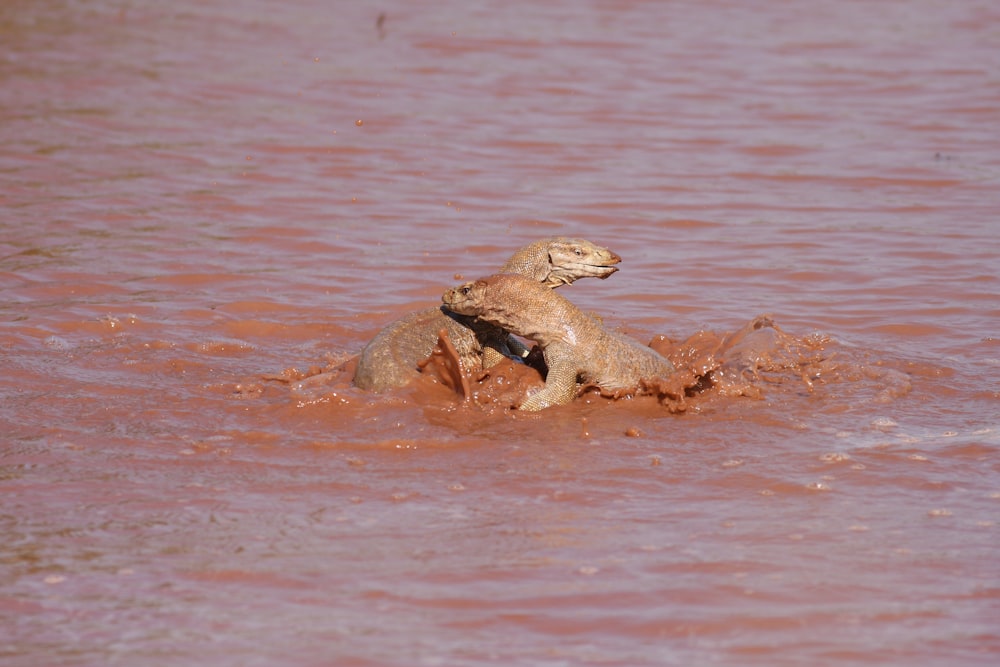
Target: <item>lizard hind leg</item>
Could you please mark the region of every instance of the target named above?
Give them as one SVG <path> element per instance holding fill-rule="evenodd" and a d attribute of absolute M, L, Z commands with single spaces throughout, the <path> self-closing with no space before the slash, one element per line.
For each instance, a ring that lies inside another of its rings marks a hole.
<path fill-rule="evenodd" d="M 469 401 L 472 395 L 472 391 L 469 377 L 464 371 L 461 361 L 461 357 L 452 343 L 446 329 L 442 328 L 439 332 L 437 343 L 431 356 L 418 364 L 422 373 L 428 373 L 437 378 L 439 382 L 455 391 L 465 401 Z"/>

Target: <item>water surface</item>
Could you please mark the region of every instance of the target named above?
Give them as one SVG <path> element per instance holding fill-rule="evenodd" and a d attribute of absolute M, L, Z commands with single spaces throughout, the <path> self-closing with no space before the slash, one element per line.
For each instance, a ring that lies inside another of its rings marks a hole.
<path fill-rule="evenodd" d="M 441 3 L 429 10 L 400 2 L 70 2 L 47 0 L 0 7 L 0 304 L 0 494 L 0 656 L 5 664 L 294 665 L 987 665 L 1000 656 L 1000 465 L 998 213 L 1000 209 L 1000 12 L 990 2 L 657 2 Z M 331 368 L 351 357 L 387 322 L 438 300 L 455 283 L 492 272 L 521 244 L 555 234 L 590 238 L 623 256 L 622 270 L 607 281 L 580 281 L 561 293 L 639 340 L 734 331 L 762 312 L 796 335 L 825 337 L 837 372 L 808 382 L 785 374 L 760 378 L 762 398 L 712 396 L 675 415 L 648 401 L 585 400 L 535 416 L 464 408 L 431 386 L 373 397 L 342 382 L 317 387 L 262 379 L 285 371 Z"/>

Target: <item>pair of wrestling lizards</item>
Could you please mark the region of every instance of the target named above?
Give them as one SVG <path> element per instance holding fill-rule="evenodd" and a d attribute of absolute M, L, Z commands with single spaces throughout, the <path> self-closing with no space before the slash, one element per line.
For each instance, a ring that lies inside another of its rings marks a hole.
<path fill-rule="evenodd" d="M 548 369 L 544 388 L 526 398 L 517 408 L 532 411 L 571 402 L 582 385 L 596 385 L 604 392 L 619 395 L 639 390 L 644 383 L 665 379 L 675 371 L 671 362 L 651 349 L 607 329 L 552 289 L 585 277 L 606 278 L 615 272 L 620 259 L 614 252 L 585 240 L 560 237 L 538 241 L 517 251 L 497 274 L 452 288 L 442 296 L 444 307 L 429 309 L 412 314 L 381 331 L 362 351 L 355 377 L 357 387 L 378 391 L 407 383 L 417 371 L 417 363 L 431 355 L 441 330 L 446 330 L 466 372 L 489 368 L 506 356 L 523 357 L 528 351 L 512 334 L 534 341 L 541 350 Z"/>

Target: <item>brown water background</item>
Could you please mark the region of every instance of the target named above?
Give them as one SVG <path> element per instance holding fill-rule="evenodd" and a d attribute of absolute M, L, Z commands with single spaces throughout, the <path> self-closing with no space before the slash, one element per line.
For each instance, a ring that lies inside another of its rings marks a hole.
<path fill-rule="evenodd" d="M 0 659 L 3 665 L 993 665 L 1000 659 L 1000 241 L 1000 8 L 992 1 L 680 2 L 254 2 L 8 0 L 0 5 Z M 375 398 L 347 385 L 267 382 L 262 376 L 347 360 L 388 321 L 437 300 L 459 278 L 487 274 L 528 241 L 554 234 L 586 237 L 622 255 L 622 270 L 607 281 L 581 281 L 561 293 L 639 339 L 732 331 L 763 312 L 791 333 L 826 335 L 840 370 L 829 378 L 762 380 L 763 398 L 717 397 L 682 415 L 644 401 L 585 400 L 535 416 L 464 409 L 431 386 Z"/>

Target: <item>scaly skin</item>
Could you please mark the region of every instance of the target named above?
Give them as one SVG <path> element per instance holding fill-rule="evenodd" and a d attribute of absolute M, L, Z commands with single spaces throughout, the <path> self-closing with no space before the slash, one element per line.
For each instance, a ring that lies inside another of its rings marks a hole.
<path fill-rule="evenodd" d="M 505 356 L 521 357 L 528 352 L 521 343 L 495 326 L 437 307 L 415 312 L 387 326 L 372 339 L 361 353 L 354 379 L 355 385 L 365 390 L 380 391 L 405 385 L 418 374 L 418 363 L 430 356 L 437 342 L 440 330 L 445 329 L 459 356 L 463 369 L 468 373 L 491 367 Z M 557 237 L 538 241 L 520 249 L 501 268 L 502 272 L 522 275 L 548 290 L 587 277 L 606 278 L 616 272 L 620 257 L 613 252 L 583 239 Z"/>
<path fill-rule="evenodd" d="M 576 397 L 581 384 L 596 385 L 605 393 L 621 395 L 639 391 L 643 383 L 666 378 L 676 371 L 669 360 L 634 340 L 607 330 L 593 318 L 585 314 L 565 298 L 536 282 L 515 274 L 499 274 L 449 289 L 442 298 L 445 308 L 461 315 L 473 316 L 537 343 L 541 349 L 548 369 L 545 387 L 522 402 L 518 409 L 534 411 L 571 402 Z"/>

